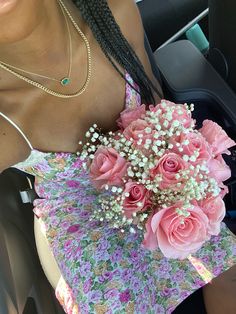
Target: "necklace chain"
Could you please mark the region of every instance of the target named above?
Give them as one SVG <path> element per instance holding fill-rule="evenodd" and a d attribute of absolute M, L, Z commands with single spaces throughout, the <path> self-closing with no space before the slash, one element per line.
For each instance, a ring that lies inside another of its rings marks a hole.
<path fill-rule="evenodd" d="M 76 97 L 82 94 L 86 89 L 88 85 L 91 78 L 91 52 L 90 45 L 86 37 L 81 30 L 64 4 L 62 0 L 58 0 L 60 6 L 65 17 L 69 33 L 70 48 L 70 63 L 68 73 L 68 77 L 64 78 L 61 80 L 56 79 L 26 71 L 15 67 L 0 61 L 0 67 L 22 80 L 33 86 L 38 88 L 51 95 L 61 98 L 71 98 Z M 19 70 L 26 73 L 35 75 L 56 81 L 58 81 L 62 83 L 62 85 L 67 85 L 61 81 L 69 79 L 71 73 L 72 63 L 72 51 L 71 34 L 70 34 L 68 22 L 66 18 L 66 13 L 69 18 L 72 24 L 75 28 L 82 38 L 85 44 L 87 52 L 87 77 L 85 82 L 81 89 L 77 92 L 72 94 L 63 94 L 55 91 L 46 87 L 39 83 L 24 76 L 19 73 L 15 72 L 13 69 Z"/>
<path fill-rule="evenodd" d="M 14 66 L 9 64 L 2 61 L 0 61 L 0 63 L 15 70 L 21 71 L 21 72 L 32 75 L 51 80 L 56 81 L 60 83 L 64 80 L 67 79 L 69 80 L 71 73 L 72 55 L 72 42 L 70 30 L 66 15 L 60 3 L 60 7 L 64 17 L 68 33 L 69 41 L 69 62 L 67 74 L 67 77 L 59 80 L 60 79 L 53 78 L 43 75 L 28 71 L 25 70 Z"/>

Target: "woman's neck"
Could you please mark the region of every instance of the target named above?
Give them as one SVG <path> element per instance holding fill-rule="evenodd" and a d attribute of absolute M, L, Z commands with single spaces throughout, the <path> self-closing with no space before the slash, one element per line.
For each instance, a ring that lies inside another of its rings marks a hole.
<path fill-rule="evenodd" d="M 19 67 L 21 67 L 29 71 L 37 71 L 41 73 L 45 70 L 59 63 L 64 64 L 67 59 L 68 53 L 68 37 L 65 19 L 57 1 L 44 1 L 40 0 L 39 11 L 37 15 L 38 20 L 35 24 L 33 29 L 22 29 L 22 39 L 20 33 L 17 34 L 16 41 L 10 40 L 10 42 L 0 42 L 0 61 Z M 22 25 L 18 25 L 19 32 Z"/>

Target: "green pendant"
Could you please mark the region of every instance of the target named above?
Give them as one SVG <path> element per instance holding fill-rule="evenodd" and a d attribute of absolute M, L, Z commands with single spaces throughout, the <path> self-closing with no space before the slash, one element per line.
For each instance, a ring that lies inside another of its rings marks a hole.
<path fill-rule="evenodd" d="M 68 85 L 70 83 L 70 79 L 67 77 L 63 78 L 61 81 L 61 85 L 64 86 Z"/>

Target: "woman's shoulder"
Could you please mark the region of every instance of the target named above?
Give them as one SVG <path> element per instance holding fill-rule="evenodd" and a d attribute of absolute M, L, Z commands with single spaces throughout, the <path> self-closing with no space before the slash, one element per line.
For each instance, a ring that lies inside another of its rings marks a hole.
<path fill-rule="evenodd" d="M 107 0 L 107 2 L 115 18 L 115 19 L 121 30 L 121 31 L 139 58 L 141 62 L 144 67 L 146 73 L 150 79 L 156 87 L 162 94 L 161 89 L 158 81 L 154 76 L 151 67 L 150 62 L 148 58 L 144 44 L 144 30 L 140 13 L 138 8 L 134 0 Z M 155 94 L 154 97 L 156 102 L 160 101 L 159 95 Z"/>
<path fill-rule="evenodd" d="M 142 20 L 137 6 L 134 0 L 107 0 L 107 2 L 111 10 L 113 15 L 123 34 L 131 45 L 131 46 L 136 47 L 140 45 L 140 43 L 143 43 L 143 38 L 144 34 Z"/>
<path fill-rule="evenodd" d="M 29 156 L 30 152 L 28 145 L 25 140 L 16 128 L 13 127 L 6 119 L 1 116 L 0 117 L 0 153 L 1 151 L 0 158 L 0 173 L 4 170 L 13 165 L 18 163 L 19 162 L 26 159 Z M 1 105 L 0 108 L 1 110 Z"/>

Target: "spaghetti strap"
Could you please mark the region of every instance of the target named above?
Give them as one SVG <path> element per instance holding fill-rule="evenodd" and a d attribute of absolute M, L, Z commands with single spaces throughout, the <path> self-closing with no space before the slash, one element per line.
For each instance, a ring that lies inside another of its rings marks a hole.
<path fill-rule="evenodd" d="M 24 133 L 17 124 L 14 123 L 11 119 L 1 112 L 0 111 L 0 116 L 1 116 L 5 119 L 14 127 L 15 127 L 25 140 L 29 146 L 32 151 L 33 149 L 33 147 L 30 142 L 26 135 Z"/>
<path fill-rule="evenodd" d="M 126 82 L 126 101 L 125 99 L 126 104 L 126 108 L 132 108 L 138 106 L 140 106 L 142 102 L 141 97 L 138 91 L 140 91 L 140 89 L 139 87 L 134 81 L 128 72 L 125 72 L 125 74 L 126 80 L 129 82 Z"/>

